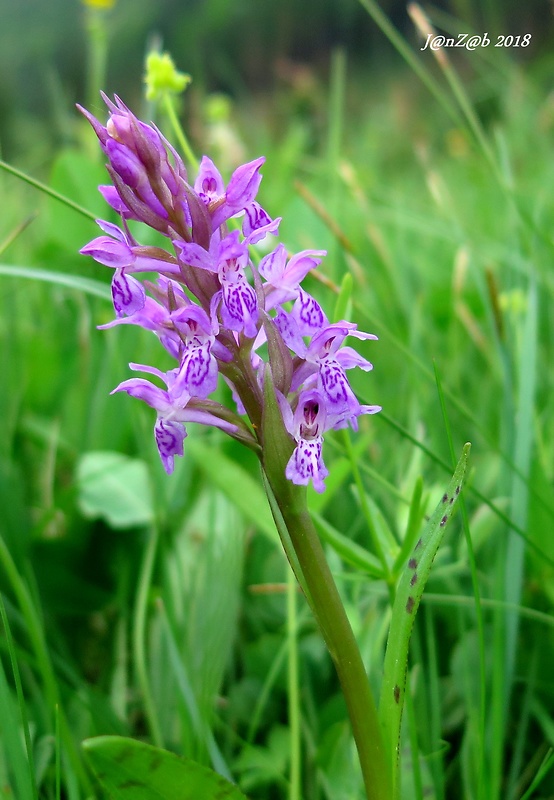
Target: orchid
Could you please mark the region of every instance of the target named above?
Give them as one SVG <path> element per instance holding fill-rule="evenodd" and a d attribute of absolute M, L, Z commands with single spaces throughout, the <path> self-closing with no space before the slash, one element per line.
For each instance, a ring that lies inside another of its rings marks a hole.
<path fill-rule="evenodd" d="M 356 429 L 359 416 L 377 412 L 379 407 L 360 404 L 351 387 L 345 371 L 357 367 L 368 372 L 373 366 L 343 341 L 348 337 L 366 340 L 377 338 L 347 321 L 331 323 L 319 303 L 301 285 L 308 274 L 317 268 L 326 254 L 324 250 L 305 250 L 291 255 L 281 242 L 255 266 L 250 249 L 267 236 L 277 234 L 281 217 L 273 219 L 257 201 L 263 156 L 236 168 L 227 184 L 210 157 L 203 156 L 192 186 L 182 159 L 157 128 L 138 120 L 118 97 L 113 102 L 104 96 L 110 114 L 105 126 L 83 108 L 107 158 L 112 185 L 99 187 L 104 197 L 121 218 L 120 226 L 98 219 L 102 235 L 85 245 L 80 252 L 113 269 L 112 295 L 116 319 L 100 327 L 133 324 L 153 332 L 176 365 L 164 373 L 153 367 L 141 367 L 166 385 L 165 390 L 140 377 L 125 381 L 115 388 L 144 401 L 156 411 L 155 439 L 165 471 L 173 472 L 175 456 L 183 456 L 184 423 L 196 421 L 221 428 L 263 454 L 266 436 L 262 422 L 268 417 L 266 384 L 272 381 L 284 440 L 289 451 L 284 477 L 297 485 L 311 484 L 321 493 L 328 472 L 322 457 L 324 432 L 349 425 Z M 137 219 L 166 236 L 168 248 L 140 246 L 128 226 Z M 218 389 L 220 375 L 232 390 L 236 410 L 199 410 Z M 136 276 L 148 272 L 158 276 L 156 282 L 142 281 Z M 242 218 L 242 228 L 228 228 L 233 218 Z M 260 355 L 265 343 L 268 357 Z"/>
<path fill-rule="evenodd" d="M 105 126 L 83 108 L 107 157 L 112 186 L 100 186 L 102 195 L 121 220 L 120 226 L 98 220 L 102 233 L 80 251 L 113 270 L 112 295 L 116 319 L 100 327 L 109 328 L 124 324 L 136 325 L 154 333 L 174 365 L 166 369 L 131 362 L 130 368 L 147 373 L 153 380 L 137 377 L 124 380 L 113 390 L 139 399 L 155 411 L 154 440 L 165 472 L 174 472 L 175 458 L 184 456 L 188 423 L 198 423 L 219 429 L 251 449 L 259 458 L 266 491 L 284 549 L 310 604 L 337 667 L 357 743 L 368 799 L 388 798 L 389 779 L 377 715 L 361 656 L 307 509 L 305 492 L 308 484 L 322 494 L 329 471 L 323 460 L 324 437 L 327 431 L 358 426 L 358 417 L 379 412 L 380 406 L 360 404 L 348 380 L 347 371 L 356 367 L 368 373 L 373 365 L 345 343 L 346 339 L 375 340 L 375 335 L 359 331 L 356 324 L 343 320 L 332 323 L 320 304 L 301 284 L 326 256 L 325 251 L 310 249 L 291 254 L 280 242 L 258 262 L 252 248 L 278 232 L 281 217 L 272 218 L 257 200 L 263 156 L 237 167 L 227 183 L 209 157 L 203 157 L 192 185 L 181 157 L 156 128 L 137 119 L 121 100 L 104 98 L 110 115 Z M 130 230 L 138 220 L 166 237 L 167 247 L 141 247 Z M 230 389 L 234 408 L 220 404 L 212 397 L 222 382 Z M 155 274 L 153 280 L 138 280 L 146 272 Z"/>

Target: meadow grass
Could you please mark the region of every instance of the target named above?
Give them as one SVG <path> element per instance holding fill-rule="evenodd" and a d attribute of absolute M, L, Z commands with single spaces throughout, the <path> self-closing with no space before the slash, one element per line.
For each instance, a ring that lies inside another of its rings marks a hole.
<path fill-rule="evenodd" d="M 267 155 L 260 200 L 270 213 L 283 215 L 282 238 L 291 251 L 311 247 L 330 252 L 308 289 L 332 308 L 345 272 L 353 275 L 352 318 L 380 340 L 359 346 L 376 370 L 352 378 L 361 401 L 383 405 L 383 413 L 361 422 L 359 435 L 328 437 L 326 458 L 331 470 L 325 495 L 309 495 L 311 507 L 378 697 L 390 611 L 390 595 L 379 575 L 379 556 L 398 565 L 444 491 L 464 441 L 472 442 L 470 473 L 462 504 L 437 556 L 412 635 L 402 742 L 402 800 L 504 800 L 552 798 L 554 602 L 554 419 L 552 395 L 552 150 L 554 112 L 537 63 L 519 64 L 506 52 L 471 53 L 442 71 L 429 61 L 384 73 L 352 70 L 344 52 L 336 52 L 321 102 L 293 87 L 286 96 L 254 99 L 233 110 L 232 133 L 248 156 Z M 251 799 L 339 800 L 362 797 L 363 788 L 343 703 L 332 666 L 303 598 L 297 592 L 272 523 L 254 457 L 218 432 L 192 429 L 173 477 L 165 476 L 155 451 L 150 410 L 108 391 L 128 376 L 127 362 L 157 363 L 157 344 L 139 329 L 95 330 L 112 317 L 105 271 L 75 254 L 96 232 L 91 218 L 3 172 L 2 263 L 0 453 L 2 634 L 0 644 L 0 796 L 23 800 L 102 797 L 79 745 L 87 736 L 125 734 L 185 754 L 235 780 Z M 54 155 L 48 185 L 91 213 L 106 216 L 95 187 L 105 181 L 102 165 L 71 112 L 74 144 Z"/>

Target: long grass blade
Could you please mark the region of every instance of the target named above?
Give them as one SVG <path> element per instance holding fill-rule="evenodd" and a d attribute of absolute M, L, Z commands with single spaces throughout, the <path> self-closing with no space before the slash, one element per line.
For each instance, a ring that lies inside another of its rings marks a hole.
<path fill-rule="evenodd" d="M 396 776 L 400 750 L 400 729 L 405 691 L 405 678 L 407 666 L 409 643 L 416 613 L 437 551 L 442 540 L 445 530 L 459 499 L 469 457 L 470 445 L 466 444 L 451 481 L 447 489 L 414 548 L 413 552 L 398 583 L 387 644 L 384 666 L 384 673 L 379 705 L 379 713 L 383 729 L 385 741 L 390 749 L 391 767 L 392 773 Z M 399 787 L 396 780 L 396 793 Z"/>

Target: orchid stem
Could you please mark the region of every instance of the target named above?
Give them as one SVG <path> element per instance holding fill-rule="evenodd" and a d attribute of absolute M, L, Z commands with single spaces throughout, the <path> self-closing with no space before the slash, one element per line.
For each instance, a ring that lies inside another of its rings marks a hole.
<path fill-rule="evenodd" d="M 376 707 L 359 649 L 316 531 L 307 508 L 305 490 L 281 479 L 280 465 L 266 461 L 264 465 L 267 488 L 273 515 L 287 554 L 292 544 L 296 561 L 292 565 L 302 585 L 337 671 L 345 699 L 360 760 L 367 800 L 390 800 L 392 795 L 390 770 L 386 759 Z"/>

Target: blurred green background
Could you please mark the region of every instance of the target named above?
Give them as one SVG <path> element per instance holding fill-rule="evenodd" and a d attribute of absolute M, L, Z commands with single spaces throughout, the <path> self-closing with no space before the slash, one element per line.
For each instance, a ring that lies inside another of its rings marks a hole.
<path fill-rule="evenodd" d="M 136 108 L 142 99 L 140 83 L 145 52 L 155 40 L 171 53 L 179 68 L 194 76 L 193 92 L 223 91 L 238 99 L 290 89 L 291 85 L 310 94 L 314 81 L 326 81 L 331 54 L 335 48 L 344 48 L 350 65 L 367 80 L 364 102 L 371 105 L 377 85 L 388 71 L 398 69 L 402 62 L 360 4 L 354 0 L 282 0 L 278 3 L 260 0 L 118 0 L 107 14 L 109 59 L 104 89 L 110 93 L 116 91 Z M 5 158 L 43 156 L 70 137 L 66 116 L 75 102 L 82 102 L 87 93 L 87 11 L 79 0 L 0 0 L 0 138 Z M 477 3 L 468 0 L 432 3 L 431 9 L 455 25 L 457 18 L 476 33 L 533 33 L 532 47 L 512 54 L 527 61 L 548 54 L 552 43 L 552 5 L 545 0 L 490 2 Z M 385 0 L 379 6 L 415 47 L 420 44 L 406 10 L 406 3 Z"/>

